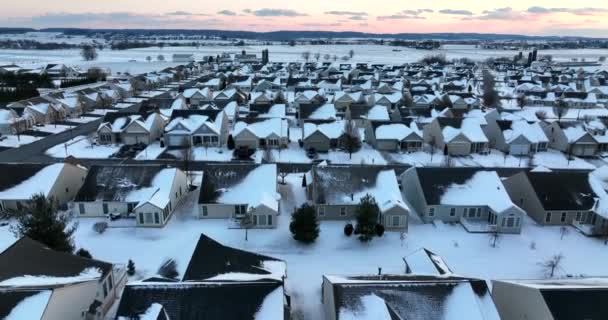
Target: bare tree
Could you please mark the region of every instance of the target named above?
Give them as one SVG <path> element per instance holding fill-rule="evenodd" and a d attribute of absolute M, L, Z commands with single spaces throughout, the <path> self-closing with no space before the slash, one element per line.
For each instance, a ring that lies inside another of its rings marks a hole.
<path fill-rule="evenodd" d="M 492 247 L 496 247 L 500 239 L 500 235 L 501 236 L 497 229 L 493 229 L 489 234 L 490 246 Z"/>
<path fill-rule="evenodd" d="M 157 60 L 163 62 L 161 61 L 165 61 L 165 59 L 164 55 L 160 54 L 162 55 L 158 55 L 157 58 Z"/>
<path fill-rule="evenodd" d="M 324 60 L 330 60 L 331 59 L 331 55 L 330 54 L 326 54 L 323 56 Z"/>
<path fill-rule="evenodd" d="M 248 230 L 252 228 L 254 226 L 253 223 L 253 218 L 251 212 L 246 212 L 239 220 L 239 224 L 241 228 L 245 230 L 245 241 L 248 241 Z"/>
<path fill-rule="evenodd" d="M 147 62 L 151 62 L 152 58 L 151 56 L 147 56 L 146 59 Z"/>
<path fill-rule="evenodd" d="M 338 60 L 338 56 L 334 54 L 332 57 L 332 59 L 334 62 Z"/>
<path fill-rule="evenodd" d="M 280 173 L 279 171 L 279 176 L 281 179 L 281 184 L 285 185 L 285 177 L 287 177 L 289 173 L 286 171 L 281 171 Z"/>
<path fill-rule="evenodd" d="M 437 146 L 437 140 L 435 136 L 431 135 L 429 143 L 428 143 L 431 149 L 431 160 L 430 158 L 431 164 L 433 161 L 434 153 L 435 153 Z"/>
<path fill-rule="evenodd" d="M 322 55 L 318 52 L 314 54 L 314 57 L 317 62 L 320 60 L 321 56 Z"/>
<path fill-rule="evenodd" d="M 82 46 L 81 51 L 80 53 L 84 60 L 87 61 L 92 61 L 97 59 L 98 55 L 96 49 L 93 45 L 86 44 Z"/>
<path fill-rule="evenodd" d="M 348 116 L 345 122 L 344 132 L 342 140 L 343 140 L 343 146 L 345 150 L 349 152 L 349 159 L 352 159 L 352 153 L 358 151 L 361 147 L 361 141 L 360 137 L 359 132 L 353 120 Z"/>
<path fill-rule="evenodd" d="M 309 51 L 305 51 L 301 54 L 303 59 L 305 59 L 306 62 L 308 62 L 311 56 L 311 52 Z"/>
<path fill-rule="evenodd" d="M 546 277 L 550 278 L 554 277 L 556 271 L 557 271 L 562 268 L 561 267 L 562 262 L 564 258 L 563 254 L 561 253 L 560 253 L 553 256 L 547 260 L 543 262 L 539 263 L 544 272 Z"/>
<path fill-rule="evenodd" d="M 553 112 L 558 119 L 559 123 L 563 117 L 567 114 L 568 110 L 568 103 L 564 101 L 564 99 L 563 98 L 559 98 L 555 103 L 554 107 L 553 108 Z"/>
<path fill-rule="evenodd" d="M 517 98 L 517 103 L 518 107 L 522 108 L 523 109 L 527 102 L 527 99 L 525 95 L 524 94 L 520 94 Z"/>
<path fill-rule="evenodd" d="M 191 144 L 189 143 L 186 148 L 180 150 L 182 161 L 182 167 L 187 178 L 189 186 L 193 184 L 192 178 L 193 180 L 192 173 L 192 163 L 194 159 L 194 153 Z"/>
<path fill-rule="evenodd" d="M 354 57 L 355 53 L 356 52 L 352 49 L 350 50 L 349 51 L 349 58 L 352 59 Z"/>
<path fill-rule="evenodd" d="M 535 114 L 537 118 L 541 121 L 543 121 L 547 119 L 547 115 L 546 111 L 541 110 L 537 110 Z"/>
<path fill-rule="evenodd" d="M 496 107 L 500 105 L 500 98 L 495 88 L 495 80 L 493 74 L 488 70 L 484 70 L 483 73 L 482 87 L 483 91 L 483 95 L 482 95 L 484 106 L 489 107 Z"/>
<path fill-rule="evenodd" d="M 560 240 L 564 240 L 563 239 L 569 232 L 569 230 L 567 226 L 562 226 L 560 229 Z"/>

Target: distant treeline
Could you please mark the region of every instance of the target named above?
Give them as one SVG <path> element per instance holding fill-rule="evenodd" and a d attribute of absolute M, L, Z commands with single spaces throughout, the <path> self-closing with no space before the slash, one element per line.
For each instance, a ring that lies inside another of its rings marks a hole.
<path fill-rule="evenodd" d="M 48 88 L 53 88 L 53 83 L 51 78 L 47 73 L 42 74 L 24 73 L 14 74 L 16 73 L 7 72 L 9 73 L 0 74 L 0 85 L 3 87 L 14 87 L 19 88 L 30 87 L 39 88 L 37 87 Z"/>
<path fill-rule="evenodd" d="M 72 49 L 78 48 L 81 46 L 74 44 L 63 43 L 49 42 L 41 42 L 30 40 L 0 40 L 0 49 L 11 49 L 34 50 L 49 50 Z"/>
<path fill-rule="evenodd" d="M 39 96 L 39 93 L 36 88 L 29 86 L 28 87 L 12 88 L 6 88 L 0 87 L 0 104 L 5 105 L 13 102 L 31 98 Z"/>

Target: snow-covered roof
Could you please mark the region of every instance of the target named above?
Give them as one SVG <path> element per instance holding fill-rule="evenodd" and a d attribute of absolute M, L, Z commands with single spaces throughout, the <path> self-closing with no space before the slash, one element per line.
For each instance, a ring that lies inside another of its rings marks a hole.
<path fill-rule="evenodd" d="M 336 119 L 336 110 L 335 105 L 331 104 L 325 104 L 319 107 L 308 116 L 309 119 L 318 120 L 323 120 Z"/>
<path fill-rule="evenodd" d="M 416 135 L 420 138 L 422 138 L 422 132 L 413 120 L 408 127 L 405 123 L 393 123 L 383 124 L 375 128 L 375 133 L 376 139 L 383 140 L 394 140 L 401 141 L 412 134 Z"/>
<path fill-rule="evenodd" d="M 442 131 L 445 142 L 450 142 L 458 136 L 462 134 L 472 142 L 489 142 L 481 127 L 479 119 L 475 118 L 465 118 L 461 120 L 461 125 L 459 128 L 455 127 L 450 124 L 443 127 Z"/>
<path fill-rule="evenodd" d="M 9 200 L 21 200 L 30 199 L 33 195 L 42 194 L 48 197 L 54 185 L 59 178 L 62 171 L 67 164 L 63 163 L 57 163 L 46 166 L 33 175 L 15 185 L 1 191 L 0 192 L 0 199 Z"/>
<path fill-rule="evenodd" d="M 10 311 L 5 315 L 4 320 L 43 319 L 44 313 L 52 295 L 52 290 L 41 290 L 37 291 L 14 291 L 0 292 L 0 299 L 5 299 L 10 296 L 12 300 L 21 299 L 9 310 L 3 310 L 5 311 Z"/>
<path fill-rule="evenodd" d="M 277 168 L 275 164 L 265 164 L 257 167 L 250 171 L 235 184 L 218 189 L 219 194 L 215 202 L 225 204 L 247 204 L 250 208 L 254 208 L 263 205 L 278 212 L 278 204 L 280 197 L 277 191 Z M 215 179 L 218 179 L 217 175 L 230 175 L 230 171 L 222 172 L 217 171 L 215 172 L 206 171 L 206 173 L 203 177 L 203 181 L 207 175 L 212 174 L 216 175 Z"/>
<path fill-rule="evenodd" d="M 338 139 L 343 135 L 345 127 L 346 122 L 342 120 L 337 120 L 339 121 L 335 121 L 328 123 L 323 123 L 319 124 L 309 123 L 308 122 L 304 124 L 304 133 L 303 138 L 306 139 L 314 133 L 318 131 L 330 139 Z"/>
<path fill-rule="evenodd" d="M 236 136 L 246 130 L 250 132 L 259 138 L 267 138 L 273 135 L 280 137 L 287 137 L 288 135 L 289 126 L 287 120 L 279 118 L 270 118 L 265 120 L 249 123 L 242 121 L 237 122 L 234 127 L 233 135 Z"/>
<path fill-rule="evenodd" d="M 387 107 L 382 105 L 375 105 L 368 111 L 366 116 L 364 117 L 370 120 L 382 121 L 386 121 L 390 120 L 390 118 Z"/>
<path fill-rule="evenodd" d="M 503 135 L 506 143 L 510 143 L 517 139 L 518 137 L 522 136 L 526 138 L 530 143 L 548 143 L 549 140 L 541 127 L 537 122 L 532 123 L 522 120 L 510 122 L 510 128 L 503 131 Z"/>

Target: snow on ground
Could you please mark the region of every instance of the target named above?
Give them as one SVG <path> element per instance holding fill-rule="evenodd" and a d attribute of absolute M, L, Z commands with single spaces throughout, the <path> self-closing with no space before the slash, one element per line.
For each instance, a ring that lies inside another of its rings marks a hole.
<path fill-rule="evenodd" d="M 387 162 L 379 151 L 376 150 L 372 147 L 364 143 L 359 151 L 353 153 L 351 157 L 348 152 L 342 151 L 334 151 L 327 153 L 319 153 L 319 159 L 325 160 L 329 160 L 333 164 L 357 164 L 380 165 L 386 165 Z"/>
<path fill-rule="evenodd" d="M 542 165 L 550 169 L 587 169 L 591 170 L 595 169 L 595 166 L 584 160 L 580 158 L 574 157 L 569 162 L 566 155 L 556 150 L 550 150 L 548 151 L 535 154 L 533 158 L 533 164 L 538 165 Z"/>
<path fill-rule="evenodd" d="M 33 130 L 38 131 L 56 134 L 56 133 L 60 133 L 70 129 L 74 127 L 72 126 L 67 125 L 51 124 L 46 124 L 48 125 L 34 127 Z"/>
<path fill-rule="evenodd" d="M 83 136 L 78 136 L 78 137 L 48 149 L 45 154 L 55 158 L 64 158 L 71 155 L 77 158 L 83 158 L 94 159 L 107 158 L 118 151 L 120 149 L 120 145 L 92 145 L 90 138 Z"/>
<path fill-rule="evenodd" d="M 196 161 L 209 161 L 228 162 L 232 160 L 233 155 L 233 151 L 226 148 L 210 147 L 193 147 L 191 149 L 192 155 L 192 159 Z M 183 159 L 185 150 L 188 149 L 178 149 L 174 150 L 168 150 L 167 153 L 172 155 L 178 159 Z"/>
<path fill-rule="evenodd" d="M 38 140 L 42 139 L 42 137 L 38 137 L 26 135 L 2 135 L 0 138 L 0 147 L 19 147 L 19 146 L 28 144 Z"/>
<path fill-rule="evenodd" d="M 287 289 L 292 298 L 294 313 L 305 319 L 323 319 L 320 299 L 322 274 L 375 274 L 380 266 L 385 273 L 404 273 L 404 264 L 402 258 L 422 247 L 426 248 L 440 255 L 455 273 L 488 279 L 501 279 L 542 278 L 544 273 L 539 263 L 558 253 L 563 253 L 564 259 L 558 274 L 587 275 L 605 275 L 608 261 L 608 251 L 601 239 L 587 238 L 570 227 L 570 233 L 560 240 L 560 227 L 541 227 L 526 218 L 521 235 L 501 235 L 496 248 L 491 248 L 488 235 L 467 233 L 460 225 L 444 224 L 439 231 L 433 224 L 419 225 L 411 218 L 408 236 L 402 245 L 399 233 L 387 232 L 384 237 L 375 239 L 370 244 L 362 244 L 354 238 L 346 238 L 343 233 L 344 222 L 322 222 L 320 236 L 315 244 L 308 246 L 300 244 L 292 239 L 288 229 L 290 212 L 305 200 L 305 192 L 301 185 L 302 174 L 293 174 L 286 177 L 287 185 L 280 185 L 282 196 L 281 214 L 276 230 L 249 230 L 249 241 L 244 240 L 244 230 L 230 229 L 226 220 L 197 220 L 192 217 L 196 214 L 196 192 L 188 196 L 187 200 L 176 212 L 164 229 L 142 228 L 110 228 L 103 234 L 98 234 L 92 230 L 92 226 L 99 218 L 83 218 L 75 235 L 75 244 L 90 251 L 95 258 L 117 263 L 125 263 L 131 258 L 135 263 L 137 274 L 132 280 L 154 275 L 165 258 L 175 258 L 178 264 L 178 271 L 183 274 L 200 234 L 204 233 L 223 244 L 283 259 L 287 262 Z M 0 247 L 8 246 L 15 240 L 8 227 L 0 227 Z"/>
<path fill-rule="evenodd" d="M 80 123 L 82 124 L 97 120 L 98 119 L 100 119 L 96 117 L 91 117 L 83 116 L 76 118 L 71 118 L 67 120 L 70 122 L 76 123 Z"/>
<path fill-rule="evenodd" d="M 101 276 L 101 271 L 96 268 L 87 268 L 80 273 L 79 275 L 75 276 L 62 277 L 40 276 L 25 275 L 23 276 L 7 279 L 0 282 L 0 286 L 13 286 L 17 287 L 40 286 L 53 286 L 72 283 L 99 279 Z"/>
<path fill-rule="evenodd" d="M 43 318 L 43 315 L 47 305 L 51 297 L 52 291 L 50 290 L 45 290 L 28 297 L 18 303 L 4 319 L 7 320 L 34 319 L 39 319 Z"/>
<path fill-rule="evenodd" d="M 149 145 L 134 158 L 137 160 L 153 160 L 155 159 L 167 149 L 164 147 L 160 147 L 160 142 L 153 142 L 153 143 Z"/>

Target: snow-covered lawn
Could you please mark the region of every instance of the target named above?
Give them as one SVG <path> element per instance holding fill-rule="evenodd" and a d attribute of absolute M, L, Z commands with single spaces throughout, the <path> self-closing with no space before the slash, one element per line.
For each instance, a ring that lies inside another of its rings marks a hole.
<path fill-rule="evenodd" d="M 364 143 L 359 151 L 356 152 L 351 155 L 350 156 L 348 152 L 336 150 L 328 153 L 319 153 L 319 159 L 325 160 L 329 160 L 333 164 L 357 164 L 380 165 L 386 165 L 387 162 L 379 151 L 376 150 L 372 147 Z"/>
<path fill-rule="evenodd" d="M 416 218 L 411 218 L 408 236 L 402 245 L 399 234 L 387 232 L 384 237 L 374 239 L 370 244 L 362 244 L 354 238 L 348 238 L 343 235 L 343 222 L 322 222 L 320 238 L 311 246 L 302 245 L 293 240 L 288 232 L 289 212 L 305 200 L 304 190 L 301 186 L 302 174 L 292 174 L 286 178 L 288 185 L 280 186 L 282 195 L 282 212 L 277 230 L 249 230 L 249 241 L 244 241 L 244 230 L 228 229 L 226 220 L 194 220 L 196 193 L 189 196 L 187 201 L 180 207 L 164 229 L 136 228 L 111 228 L 101 235 L 94 232 L 91 226 L 100 219 L 80 219 L 80 225 L 75 235 L 76 246 L 86 248 L 97 258 L 117 263 L 126 263 L 129 258 L 135 262 L 137 275 L 134 279 L 155 274 L 158 267 L 165 258 L 174 258 L 178 263 L 178 271 L 183 274 L 200 233 L 204 233 L 224 244 L 272 256 L 286 260 L 288 265 L 287 287 L 292 297 L 294 312 L 306 319 L 323 319 L 320 299 L 321 279 L 322 274 L 374 274 L 380 266 L 385 273 L 400 273 L 404 271 L 403 257 L 423 246 L 442 256 L 452 270 L 460 274 L 490 279 L 543 278 L 543 270 L 538 264 L 555 254 L 561 253 L 565 256 L 559 275 L 606 275 L 606 265 L 608 261 L 608 247 L 599 239 L 586 238 L 573 229 L 561 241 L 559 227 L 539 227 L 527 218 L 521 235 L 502 235 L 496 248 L 491 247 L 489 237 L 484 234 L 469 234 L 459 225 L 422 225 L 415 222 Z M 9 245 L 15 239 L 7 227 L 0 227 L 0 249 Z"/>
<path fill-rule="evenodd" d="M 44 126 L 37 126 L 32 129 L 32 130 L 56 134 L 56 133 L 60 133 L 70 129 L 74 127 L 73 126 L 63 125 L 48 124 Z"/>
<path fill-rule="evenodd" d="M 233 151 L 226 148 L 208 147 L 209 148 L 201 147 L 193 147 L 191 149 L 193 161 L 209 161 L 228 162 L 232 160 L 233 155 Z M 167 153 L 172 155 L 178 159 L 183 159 L 184 150 L 168 150 Z"/>
<path fill-rule="evenodd" d="M 167 149 L 164 147 L 160 147 L 160 142 L 153 142 L 153 143 L 149 145 L 134 158 L 137 160 L 153 160 L 155 159 Z"/>
<path fill-rule="evenodd" d="M 2 137 L 0 137 L 0 147 L 19 147 L 19 146 L 28 144 L 38 140 L 42 139 L 42 137 L 38 137 L 26 135 L 2 135 Z"/>
<path fill-rule="evenodd" d="M 556 150 L 551 150 L 535 154 L 533 160 L 533 165 L 541 165 L 550 169 L 588 169 L 592 170 L 595 169 L 595 166 L 584 160 L 580 158 L 574 157 L 569 162 L 566 155 Z"/>
<path fill-rule="evenodd" d="M 435 152 L 432 156 L 431 153 L 421 151 L 419 152 L 408 153 L 390 152 L 385 152 L 386 158 L 391 162 L 403 164 L 408 164 L 414 166 L 445 166 L 445 158 L 443 154 L 439 152 Z"/>
<path fill-rule="evenodd" d="M 68 119 L 69 122 L 78 123 L 86 123 L 100 119 L 96 117 L 92 117 L 82 116 L 77 118 L 72 118 Z"/>
<path fill-rule="evenodd" d="M 59 158 L 64 158 L 71 155 L 77 158 L 83 158 L 94 159 L 107 158 L 118 151 L 120 149 L 120 145 L 97 145 L 93 146 L 89 138 L 84 136 L 78 136 L 78 137 L 48 149 L 45 153 L 46 154 L 52 157 Z M 67 150 L 65 149 L 67 144 Z"/>

